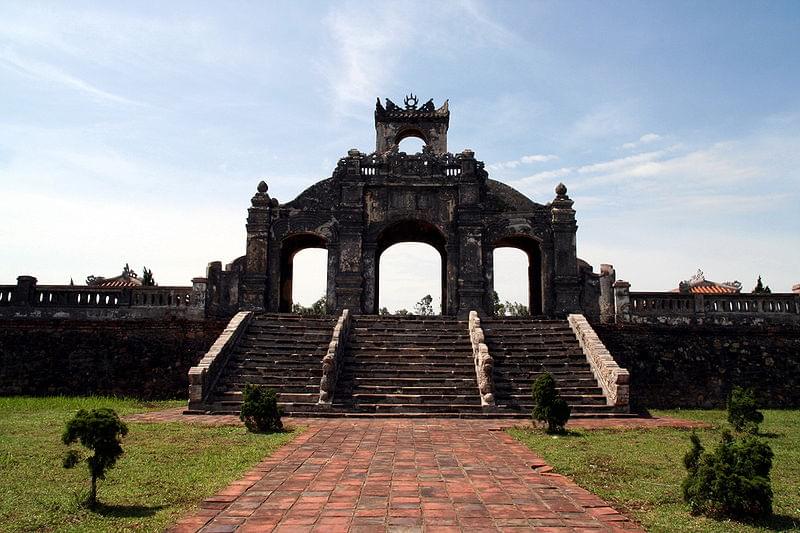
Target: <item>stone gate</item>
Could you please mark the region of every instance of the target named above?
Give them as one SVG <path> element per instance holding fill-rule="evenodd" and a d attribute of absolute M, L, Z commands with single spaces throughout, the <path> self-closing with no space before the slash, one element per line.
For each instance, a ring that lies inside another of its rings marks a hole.
<path fill-rule="evenodd" d="M 262 181 L 248 211 L 246 254 L 223 270 L 218 262 L 210 265 L 211 304 L 228 311 L 236 309 L 290 312 L 292 305 L 293 257 L 305 248 L 325 248 L 328 253 L 326 301 L 329 313 L 347 308 L 356 313 L 373 314 L 378 312 L 381 253 L 398 242 L 421 242 L 433 246 L 442 258 L 442 314 L 464 316 L 474 309 L 492 312 L 493 274 L 493 251 L 500 246 L 520 249 L 528 255 L 529 309 L 533 315 L 564 315 L 573 311 L 594 315 L 598 310 L 599 283 L 588 265 L 576 258 L 576 220 L 572 202 L 563 183 L 555 187 L 555 198 L 547 204 L 536 203 L 509 186 L 489 178 L 483 162 L 468 148 L 456 154 L 447 151 L 447 136 L 450 114 L 447 101 L 438 109 L 431 100 L 421 106 L 412 94 L 402 108 L 387 98 L 384 106 L 379 98 L 375 108 L 376 150 L 368 154 L 352 148 L 338 163 L 331 177 L 314 184 L 293 200 L 283 204 L 268 195 L 268 185 Z M 417 137 L 425 143 L 421 153 L 409 154 L 399 151 L 399 142 L 408 137 Z"/>

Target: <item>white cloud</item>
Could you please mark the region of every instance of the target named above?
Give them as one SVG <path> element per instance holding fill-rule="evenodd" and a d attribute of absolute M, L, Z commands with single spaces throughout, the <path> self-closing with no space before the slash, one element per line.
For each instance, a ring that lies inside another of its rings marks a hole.
<path fill-rule="evenodd" d="M 661 140 L 663 137 L 660 135 L 653 133 L 648 133 L 643 135 L 636 141 L 626 143 L 622 145 L 622 149 L 632 149 L 640 147 Z"/>
<path fill-rule="evenodd" d="M 547 162 L 556 160 L 559 158 L 555 155 L 549 154 L 538 154 L 534 155 L 527 155 L 515 160 L 495 163 L 486 166 L 487 170 L 492 171 L 497 171 L 509 169 L 514 169 L 522 165 Z"/>
<path fill-rule="evenodd" d="M 577 120 L 571 129 L 571 136 L 577 139 L 606 139 L 627 133 L 636 127 L 635 113 L 626 106 L 620 103 L 609 103 L 600 106 L 591 112 Z"/>

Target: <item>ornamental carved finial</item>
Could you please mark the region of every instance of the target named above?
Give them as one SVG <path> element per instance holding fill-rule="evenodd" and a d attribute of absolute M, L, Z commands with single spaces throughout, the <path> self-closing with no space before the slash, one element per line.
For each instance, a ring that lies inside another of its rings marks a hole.
<path fill-rule="evenodd" d="M 406 110 L 416 110 L 418 103 L 418 97 L 411 93 L 405 97 L 404 101 Z"/>

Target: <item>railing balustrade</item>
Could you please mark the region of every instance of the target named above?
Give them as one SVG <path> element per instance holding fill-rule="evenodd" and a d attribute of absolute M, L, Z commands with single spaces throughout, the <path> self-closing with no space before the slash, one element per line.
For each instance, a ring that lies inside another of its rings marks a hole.
<path fill-rule="evenodd" d="M 651 321 L 657 317 L 661 322 L 673 319 L 702 322 L 702 318 L 723 320 L 732 319 L 769 319 L 774 318 L 783 321 L 787 320 L 800 322 L 800 293 L 780 293 L 754 294 L 750 293 L 726 294 L 665 293 L 653 292 L 629 292 L 624 281 L 615 294 L 617 321 Z"/>
<path fill-rule="evenodd" d="M 12 296 L 15 286 L 7 285 L 3 285 L 5 286 L 0 286 L 0 306 L 8 306 L 12 305 Z"/>

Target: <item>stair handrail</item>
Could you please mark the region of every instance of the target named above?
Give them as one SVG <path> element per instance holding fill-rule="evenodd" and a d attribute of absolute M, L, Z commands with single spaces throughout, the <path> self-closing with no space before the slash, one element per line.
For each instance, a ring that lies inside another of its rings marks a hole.
<path fill-rule="evenodd" d="M 253 312 L 249 311 L 243 311 L 235 314 L 217 339 L 197 365 L 190 368 L 188 372 L 189 384 L 189 410 L 196 409 L 204 404 L 212 392 L 237 343 L 252 320 Z"/>
<path fill-rule="evenodd" d="M 494 390 L 495 391 L 493 372 L 494 361 L 485 342 L 485 337 L 477 311 L 471 310 L 469 314 L 468 324 L 468 328 L 470 339 L 472 345 L 473 357 L 482 406 L 495 406 Z"/>
<path fill-rule="evenodd" d="M 567 318 L 570 326 L 578 341 L 595 377 L 605 396 L 608 405 L 612 405 L 626 412 L 629 410 L 629 388 L 630 376 L 628 370 L 619 366 L 589 323 L 583 314 L 570 314 Z"/>
<path fill-rule="evenodd" d="M 322 360 L 322 376 L 320 382 L 320 391 L 318 404 L 331 406 L 342 363 L 343 354 L 349 334 L 351 322 L 351 316 L 348 309 L 344 309 L 333 330 L 331 340 L 326 354 Z"/>

